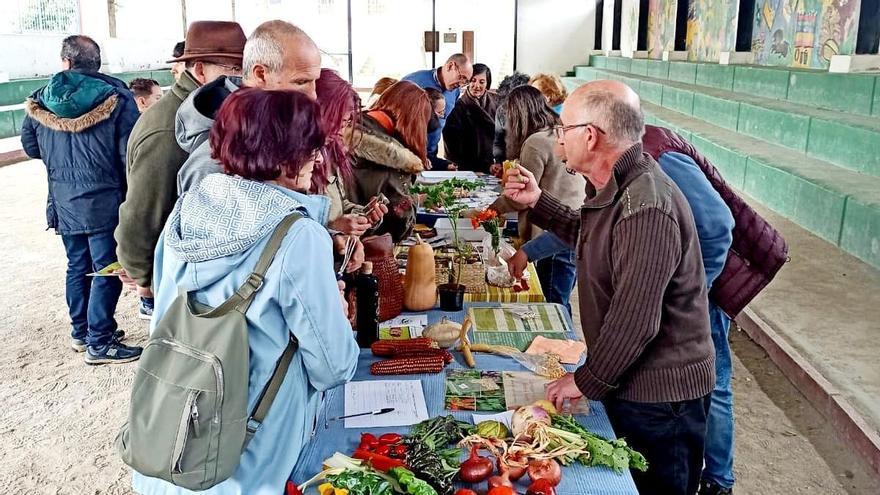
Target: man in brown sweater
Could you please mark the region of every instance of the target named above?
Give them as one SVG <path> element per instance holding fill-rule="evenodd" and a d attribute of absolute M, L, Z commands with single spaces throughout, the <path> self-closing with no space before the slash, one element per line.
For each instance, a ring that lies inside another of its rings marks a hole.
<path fill-rule="evenodd" d="M 647 473 L 633 473 L 641 494 L 696 494 L 701 472 L 709 397 L 715 382 L 714 349 L 710 333 L 705 275 L 693 215 L 683 194 L 650 156 L 642 152 L 643 117 L 633 90 L 616 81 L 595 81 L 578 88 L 566 101 L 558 134 L 570 170 L 588 178 L 586 202 L 577 212 L 541 191 L 532 174 L 521 168 L 512 171 L 504 192 L 512 200 L 531 206 L 530 219 L 574 247 L 577 257 L 581 321 L 588 347 L 588 360 L 577 371 L 549 385 L 546 396 L 559 407 L 565 400 L 590 399 L 603 401 L 616 433 L 645 455 L 650 465 Z"/>

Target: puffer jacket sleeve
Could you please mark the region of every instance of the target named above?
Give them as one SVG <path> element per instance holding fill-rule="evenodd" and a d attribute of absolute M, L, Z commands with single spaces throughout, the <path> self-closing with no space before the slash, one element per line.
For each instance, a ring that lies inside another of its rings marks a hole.
<path fill-rule="evenodd" d="M 120 95 L 121 106 L 119 115 L 116 122 L 116 144 L 118 160 L 118 168 L 120 172 L 120 177 L 125 181 L 126 175 L 126 157 L 128 141 L 133 128 L 140 115 L 134 100 L 129 96 Z"/>
<path fill-rule="evenodd" d="M 25 116 L 22 126 L 20 139 L 24 150 L 28 157 L 35 159 L 41 159 L 41 154 L 36 133 L 36 126 L 34 120 L 29 116 Z"/>
<path fill-rule="evenodd" d="M 293 237 L 281 260 L 283 277 L 279 291 L 279 299 L 286 325 L 299 342 L 299 351 L 308 374 L 309 383 L 318 391 L 324 391 L 346 382 L 354 376 L 359 352 L 350 324 L 344 314 L 335 276 L 333 272 L 332 243 L 327 231 L 318 222 L 302 219 L 295 224 L 288 235 Z"/>

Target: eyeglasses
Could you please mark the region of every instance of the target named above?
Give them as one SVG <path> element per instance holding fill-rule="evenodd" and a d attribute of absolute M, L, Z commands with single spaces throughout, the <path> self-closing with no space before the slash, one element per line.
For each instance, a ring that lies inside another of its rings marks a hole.
<path fill-rule="evenodd" d="M 594 128 L 601 134 L 606 134 L 604 130 L 589 121 L 588 123 L 577 124 L 565 126 L 555 126 L 554 129 L 556 133 L 559 138 L 563 138 L 566 132 L 576 128 L 592 126 Z"/>
<path fill-rule="evenodd" d="M 463 86 L 467 85 L 470 81 L 470 79 L 462 74 L 462 72 L 460 66 L 456 63 L 454 63 L 454 66 L 458 74 L 459 83 L 462 87 Z"/>
<path fill-rule="evenodd" d="M 242 72 L 242 67 L 237 65 L 231 65 L 216 63 L 211 64 L 226 69 L 235 74 L 241 74 Z"/>

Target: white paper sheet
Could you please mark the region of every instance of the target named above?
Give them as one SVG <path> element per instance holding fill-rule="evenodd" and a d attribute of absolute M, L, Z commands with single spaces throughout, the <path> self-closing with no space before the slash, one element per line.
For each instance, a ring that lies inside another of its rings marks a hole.
<path fill-rule="evenodd" d="M 345 385 L 345 399 L 344 414 L 348 415 L 377 410 L 387 407 L 396 408 L 392 412 L 376 416 L 369 415 L 345 419 L 345 428 L 359 428 L 409 426 L 428 419 L 427 409 L 422 385 L 420 380 L 371 380 L 350 382 Z"/>
<path fill-rule="evenodd" d="M 512 429 L 512 417 L 514 412 L 512 409 L 501 413 L 491 414 L 472 414 L 472 420 L 474 424 L 478 424 L 484 421 L 498 421 L 505 425 L 508 429 Z"/>

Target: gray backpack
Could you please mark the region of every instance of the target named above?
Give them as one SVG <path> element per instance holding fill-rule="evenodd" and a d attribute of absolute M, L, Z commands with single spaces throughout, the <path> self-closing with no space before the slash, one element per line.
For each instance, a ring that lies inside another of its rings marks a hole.
<path fill-rule="evenodd" d="M 302 215 L 294 213 L 285 218 L 274 230 L 254 269 L 245 282 L 232 296 L 214 309 L 190 300 L 189 293 L 182 292 L 156 326 L 142 354 L 132 389 L 129 418 L 117 436 L 116 444 L 123 461 L 139 473 L 164 480 L 189 490 L 205 490 L 231 477 L 239 464 L 240 456 L 264 419 L 282 383 L 297 346 L 296 339 L 291 339 L 250 414 L 247 410 L 249 371 L 248 333 L 245 314 L 256 293 L 262 286 L 265 274 L 288 230 Z"/>

